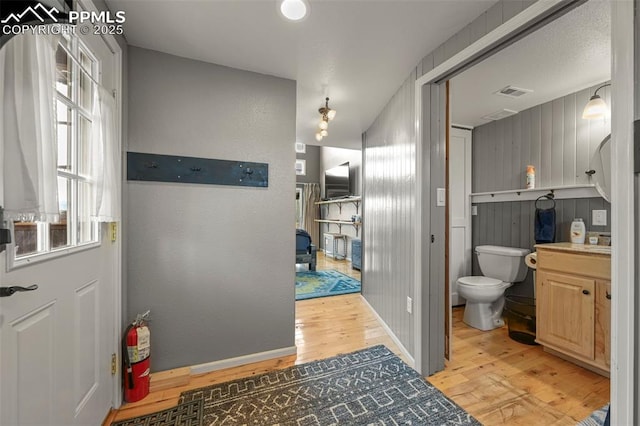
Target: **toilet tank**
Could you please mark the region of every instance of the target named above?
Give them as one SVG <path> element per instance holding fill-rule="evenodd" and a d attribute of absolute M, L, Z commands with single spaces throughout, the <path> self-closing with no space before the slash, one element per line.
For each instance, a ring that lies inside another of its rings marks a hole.
<path fill-rule="evenodd" d="M 527 272 L 527 267 L 524 261 L 524 257 L 531 252 L 527 249 L 486 245 L 476 247 L 475 251 L 477 255 L 480 268 L 483 275 L 492 278 L 498 279 L 504 282 L 511 283 L 519 282 L 525 279 Z"/>

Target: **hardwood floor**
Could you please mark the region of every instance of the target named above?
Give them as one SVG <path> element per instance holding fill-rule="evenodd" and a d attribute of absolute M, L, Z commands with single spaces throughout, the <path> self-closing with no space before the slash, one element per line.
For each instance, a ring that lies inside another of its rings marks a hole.
<path fill-rule="evenodd" d="M 462 321 L 463 308 L 455 308 L 453 322 L 453 357 L 444 370 L 427 379 L 485 425 L 573 425 L 609 401 L 609 380 L 596 374 L 546 353 L 538 346 L 528 346 L 509 339 L 506 328 L 483 332 L 468 327 Z M 235 379 L 381 344 L 385 344 L 402 358 L 400 351 L 358 293 L 296 302 L 295 340 L 298 350 L 297 357 L 292 356 L 190 377 L 188 384 L 150 393 L 144 400 L 133 404 L 126 404 L 107 418 L 106 425 L 113 421 L 134 417 L 174 406 L 183 391 Z M 360 279 L 360 272 L 351 269 L 349 263 L 319 256 L 318 269 L 334 269 Z"/>

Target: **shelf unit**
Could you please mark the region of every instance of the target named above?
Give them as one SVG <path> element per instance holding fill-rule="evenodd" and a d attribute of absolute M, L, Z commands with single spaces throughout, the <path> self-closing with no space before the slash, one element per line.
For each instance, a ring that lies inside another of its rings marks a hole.
<path fill-rule="evenodd" d="M 585 185 L 576 185 L 549 187 L 545 188 L 525 189 L 520 189 L 475 193 L 470 193 L 471 203 L 487 203 L 517 201 L 528 201 L 535 200 L 539 197 L 550 193 L 553 194 L 555 199 L 592 198 L 601 196 L 594 184 L 587 184 Z"/>
<path fill-rule="evenodd" d="M 350 197 L 341 199 L 321 201 L 314 204 L 328 207 L 333 204 L 337 205 L 340 215 L 342 212 L 342 205 L 348 203 L 352 203 L 356 208 L 356 215 L 359 215 L 359 208 L 362 200 L 361 196 Z M 339 233 L 342 233 L 342 225 L 349 225 L 353 226 L 356 232 L 356 238 L 358 235 L 361 222 L 357 222 L 335 219 L 337 220 L 325 219 L 316 219 L 315 222 L 320 223 L 333 224 L 338 226 Z"/>

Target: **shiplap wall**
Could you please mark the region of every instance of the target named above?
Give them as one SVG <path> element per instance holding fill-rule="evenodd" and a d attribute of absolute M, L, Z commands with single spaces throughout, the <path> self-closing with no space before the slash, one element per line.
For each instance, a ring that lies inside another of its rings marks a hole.
<path fill-rule="evenodd" d="M 415 220 L 416 182 L 415 109 L 413 92 L 416 79 L 439 65 L 533 4 L 536 0 L 501 0 L 427 55 L 419 62 L 370 127 L 363 136 L 363 198 L 364 202 L 363 259 L 363 295 L 410 353 L 414 353 L 415 328 L 412 316 L 406 312 L 406 296 L 413 293 L 414 273 L 415 262 L 416 242 L 411 229 Z M 438 370 L 430 367 L 430 358 L 444 359 L 444 355 L 438 347 L 431 348 L 423 343 L 422 356 L 422 374 L 431 374 Z M 423 335 L 441 334 L 445 324 L 430 320 L 423 327 Z M 435 272 L 423 267 L 423 278 L 432 276 Z M 422 103 L 429 104 L 436 99 L 430 94 Z M 425 287 L 422 294 L 429 294 L 430 289 Z M 423 304 L 423 314 L 430 310 Z"/>
<path fill-rule="evenodd" d="M 588 120 L 582 119 L 582 110 L 600 84 L 528 109 L 513 116 L 477 127 L 473 131 L 472 186 L 473 193 L 525 188 L 526 168 L 529 164 L 536 166 L 536 187 L 554 187 L 589 183 L 589 178 L 584 172 L 592 168 L 590 159 L 603 138 L 610 133 L 610 119 Z M 478 214 L 472 218 L 472 246 L 488 244 L 533 249 L 535 201 L 477 204 Z M 556 200 L 556 241 L 570 241 L 569 229 L 574 217 L 583 218 L 587 231 L 610 232 L 611 205 L 602 198 Z M 510 288 L 507 293 L 533 296 L 533 278 L 530 272 L 524 283 Z M 591 210 L 607 210 L 607 226 L 593 226 Z M 610 87 L 598 91 L 603 99 L 610 105 Z M 481 275 L 475 253 L 473 259 L 473 275 Z M 543 209 L 550 206 L 549 202 L 544 202 Z"/>
<path fill-rule="evenodd" d="M 472 192 L 483 192 L 525 188 L 527 164 L 535 166 L 536 172 L 536 188 L 590 183 L 585 171 L 591 169 L 591 159 L 599 144 L 610 132 L 610 119 L 582 120 L 582 110 L 600 84 L 528 109 L 513 116 L 477 127 L 473 131 L 473 153 Z M 605 87 L 597 93 L 610 105 L 610 87 Z"/>
<path fill-rule="evenodd" d="M 385 108 L 385 113 L 377 118 L 367 131 L 363 142 L 364 156 L 363 252 L 363 295 L 409 352 L 414 354 L 414 318 L 406 310 L 406 297 L 414 295 L 414 281 L 415 243 L 414 231 L 416 186 L 415 164 L 416 160 L 414 117 L 414 85 L 416 77 L 414 71 Z"/>
<path fill-rule="evenodd" d="M 534 234 L 534 224 L 535 202 L 531 201 L 519 202 L 487 203 L 477 204 L 477 215 L 472 217 L 472 246 L 485 245 L 495 245 L 526 248 L 532 250 L 535 243 Z M 602 198 L 556 200 L 556 241 L 569 241 L 569 231 L 571 223 L 576 216 L 582 218 L 588 231 L 610 232 L 611 205 Z M 517 294 L 533 297 L 533 277 L 531 271 L 524 282 L 507 290 L 507 294 Z M 607 210 L 607 226 L 595 226 L 591 224 L 591 210 Z M 472 257 L 473 261 L 473 275 L 482 275 L 477 260 L 475 252 Z M 550 202 L 545 201 L 541 203 L 541 208 L 547 208 L 551 206 Z"/>

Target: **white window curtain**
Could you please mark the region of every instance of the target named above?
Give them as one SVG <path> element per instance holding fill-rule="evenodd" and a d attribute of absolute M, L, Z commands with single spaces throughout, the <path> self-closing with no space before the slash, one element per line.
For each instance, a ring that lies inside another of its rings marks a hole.
<path fill-rule="evenodd" d="M 92 175 L 95 180 L 95 192 L 93 214 L 93 219 L 100 222 L 111 222 L 120 221 L 121 203 L 119 193 L 120 169 L 120 157 L 121 153 L 117 135 L 116 108 L 115 98 L 109 91 L 96 85 L 94 103 L 92 133 Z"/>
<path fill-rule="evenodd" d="M 55 83 L 56 69 L 55 52 L 58 36 L 24 34 L 14 37 L 6 43 L 0 51 L 0 96 L 2 100 L 0 108 L 0 130 L 2 157 L 2 166 L 5 218 L 9 220 L 35 220 L 53 222 L 58 220 L 59 211 L 57 195 L 57 170 L 55 98 Z"/>

